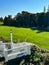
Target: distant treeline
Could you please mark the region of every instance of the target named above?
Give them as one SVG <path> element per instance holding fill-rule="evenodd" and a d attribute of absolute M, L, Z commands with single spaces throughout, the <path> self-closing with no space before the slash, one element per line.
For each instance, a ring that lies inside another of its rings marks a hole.
<path fill-rule="evenodd" d="M 21 13 L 17 13 L 17 15 L 16 16 L 12 18 L 11 14 L 10 16 L 9 14 L 8 17 L 5 16 L 4 20 L 1 16 L 0 21 L 3 21 L 4 23 L 4 25 L 10 26 L 23 27 L 37 27 L 42 29 L 48 27 L 49 25 L 49 12 L 44 13 L 44 12 L 33 14 L 35 13 L 30 13 L 26 11 L 22 11 Z"/>

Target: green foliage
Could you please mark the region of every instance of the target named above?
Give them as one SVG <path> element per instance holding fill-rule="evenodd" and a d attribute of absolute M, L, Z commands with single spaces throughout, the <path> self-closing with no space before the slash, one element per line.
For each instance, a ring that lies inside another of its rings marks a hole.
<path fill-rule="evenodd" d="M 41 61 L 42 63 L 41 58 L 42 56 L 40 51 L 39 51 L 38 47 L 35 46 L 34 45 L 31 49 L 31 55 L 30 59 L 32 59 L 31 62 L 32 63 L 35 65 L 41 65 Z M 36 47 L 36 49 L 34 48 Z"/>
<path fill-rule="evenodd" d="M 20 12 L 22 13 L 17 13 L 17 14 L 13 19 L 10 14 L 9 16 L 8 14 L 8 17 L 5 17 L 4 20 L 4 25 L 12 26 L 21 27 L 37 27 L 38 29 L 42 29 L 43 30 L 44 28 L 44 31 L 46 27 L 47 28 L 49 25 L 49 12 L 44 13 L 44 12 L 33 14 L 35 13 L 31 13 L 24 11 Z M 46 30 L 47 30 L 48 29 L 46 29 Z"/>
<path fill-rule="evenodd" d="M 1 17 L 0 16 L 0 21 L 3 22 L 3 18 Z"/>

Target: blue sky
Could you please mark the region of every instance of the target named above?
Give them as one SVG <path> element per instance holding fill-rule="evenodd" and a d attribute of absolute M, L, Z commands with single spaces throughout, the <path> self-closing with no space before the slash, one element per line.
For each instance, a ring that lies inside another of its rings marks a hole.
<path fill-rule="evenodd" d="M 17 14 L 18 12 L 25 11 L 32 12 L 33 13 L 38 12 L 42 12 L 43 10 L 44 4 L 46 7 L 47 8 L 49 4 L 49 0 L 0 0 L 0 18 L 2 16 L 3 17 L 8 15 L 12 15 L 13 16 Z"/>

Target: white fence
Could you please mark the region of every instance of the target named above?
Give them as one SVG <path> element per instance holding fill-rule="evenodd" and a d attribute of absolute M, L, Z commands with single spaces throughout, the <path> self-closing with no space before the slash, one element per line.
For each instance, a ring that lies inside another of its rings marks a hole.
<path fill-rule="evenodd" d="M 30 53 L 30 45 L 26 42 L 24 42 L 16 44 L 12 43 L 13 47 L 14 48 L 7 48 L 9 47 L 5 45 L 7 44 L 2 42 L 0 42 L 0 53 L 1 51 L 0 55 L 1 53 L 2 55 L 5 59 L 5 63 L 6 62 L 9 60 L 23 56 L 30 55 L 31 51 Z M 6 43 L 9 44 L 12 45 L 10 43 Z"/>

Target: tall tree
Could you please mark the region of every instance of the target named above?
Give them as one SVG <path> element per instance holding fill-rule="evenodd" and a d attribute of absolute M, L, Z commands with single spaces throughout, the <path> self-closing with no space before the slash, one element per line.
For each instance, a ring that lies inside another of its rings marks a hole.
<path fill-rule="evenodd" d="M 49 4 L 48 7 L 47 12 L 49 12 Z"/>
<path fill-rule="evenodd" d="M 3 18 L 1 16 L 0 18 L 0 22 L 3 22 Z"/>
<path fill-rule="evenodd" d="M 46 7 L 44 5 L 44 13 L 46 13 Z"/>

